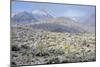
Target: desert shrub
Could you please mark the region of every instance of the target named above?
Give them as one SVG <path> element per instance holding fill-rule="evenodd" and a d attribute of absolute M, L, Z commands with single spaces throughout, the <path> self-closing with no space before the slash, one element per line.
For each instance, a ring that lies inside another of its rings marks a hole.
<path fill-rule="evenodd" d="M 84 40 L 82 44 L 83 46 L 87 44 L 86 40 Z"/>
<path fill-rule="evenodd" d="M 54 54 L 60 55 L 64 54 L 64 51 L 60 49 L 56 49 L 54 52 Z"/>
<path fill-rule="evenodd" d="M 66 53 L 70 53 L 71 49 L 70 51 L 71 45 L 67 44 L 64 44 L 64 50 L 68 52 Z"/>
<path fill-rule="evenodd" d="M 60 63 L 60 61 L 58 57 L 54 57 L 50 59 L 47 63 L 48 64 L 55 64 Z"/>
<path fill-rule="evenodd" d="M 63 55 L 65 53 L 64 50 L 60 49 L 52 49 L 54 48 L 48 50 L 48 51 L 50 55 Z"/>
<path fill-rule="evenodd" d="M 12 54 L 12 57 L 18 57 L 18 55 L 16 54 Z"/>
<path fill-rule="evenodd" d="M 20 47 L 19 49 L 18 45 L 12 45 L 11 50 L 14 51 L 20 51 Z"/>
<path fill-rule="evenodd" d="M 64 60 L 60 63 L 68 63 L 70 61 L 66 60 Z"/>
<path fill-rule="evenodd" d="M 11 63 L 12 67 L 14 65 L 16 65 L 16 63 L 12 61 Z"/>
<path fill-rule="evenodd" d="M 27 45 L 21 45 L 21 48 L 27 49 L 31 48 Z"/>
<path fill-rule="evenodd" d="M 46 52 L 46 48 L 45 43 L 44 45 L 42 41 L 40 41 L 40 45 L 39 43 L 36 48 L 37 48 L 36 51 L 36 56 L 44 56 L 49 55 L 47 51 Z"/>
<path fill-rule="evenodd" d="M 90 47 L 89 43 L 87 46 L 88 47 Z"/>
<path fill-rule="evenodd" d="M 49 56 L 49 53 L 47 52 L 38 52 L 37 51 L 36 56 Z"/>

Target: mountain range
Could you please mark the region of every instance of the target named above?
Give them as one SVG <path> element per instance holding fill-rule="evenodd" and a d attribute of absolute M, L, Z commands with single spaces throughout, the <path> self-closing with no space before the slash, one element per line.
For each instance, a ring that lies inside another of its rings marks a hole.
<path fill-rule="evenodd" d="M 19 23 L 29 23 L 36 22 L 42 20 L 44 20 L 49 19 L 54 17 L 50 15 L 44 10 L 35 10 L 31 12 L 27 12 L 25 11 L 17 13 L 13 16 L 12 17 L 12 22 Z"/>
<path fill-rule="evenodd" d="M 12 17 L 11 19 L 13 23 L 22 24 L 27 24 L 33 28 L 34 29 L 39 29 L 47 31 L 58 32 L 66 32 L 73 33 L 88 32 L 95 32 L 95 21 L 94 18 L 96 17 L 91 16 L 87 19 L 85 21 L 84 18 L 81 20 L 84 20 L 84 22 L 83 23 L 79 21 L 75 21 L 78 19 L 73 20 L 72 18 L 66 17 L 53 17 L 51 14 L 44 10 L 35 10 L 31 12 L 27 12 L 25 11 L 17 13 L 13 16 Z"/>

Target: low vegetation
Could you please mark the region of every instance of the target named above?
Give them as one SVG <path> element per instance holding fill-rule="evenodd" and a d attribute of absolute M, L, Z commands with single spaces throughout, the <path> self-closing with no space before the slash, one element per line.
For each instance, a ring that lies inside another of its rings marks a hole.
<path fill-rule="evenodd" d="M 93 33 L 70 33 L 64 32 L 66 33 L 56 32 L 43 31 L 39 30 L 34 30 L 30 28 L 26 27 L 25 28 L 23 27 L 17 28 L 17 31 L 16 28 L 17 27 L 14 27 L 11 33 L 11 50 L 12 56 L 11 54 L 12 61 L 12 65 L 26 65 L 43 64 L 59 63 L 63 63 L 78 62 L 91 61 L 95 61 L 96 57 L 95 59 L 95 34 Z"/>

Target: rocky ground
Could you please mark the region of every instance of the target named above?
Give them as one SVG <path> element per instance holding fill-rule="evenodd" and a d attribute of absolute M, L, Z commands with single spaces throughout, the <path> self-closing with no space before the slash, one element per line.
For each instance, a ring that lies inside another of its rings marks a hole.
<path fill-rule="evenodd" d="M 22 26 L 12 26 L 11 29 L 12 29 L 11 32 L 11 64 L 14 65 L 30 65 L 43 64 L 47 64 L 64 63 L 81 62 L 95 61 L 96 59 L 95 54 L 96 56 L 95 49 L 96 46 L 95 41 L 95 34 L 93 33 L 69 33 L 53 32 L 45 31 L 35 30 L 31 28 Z"/>

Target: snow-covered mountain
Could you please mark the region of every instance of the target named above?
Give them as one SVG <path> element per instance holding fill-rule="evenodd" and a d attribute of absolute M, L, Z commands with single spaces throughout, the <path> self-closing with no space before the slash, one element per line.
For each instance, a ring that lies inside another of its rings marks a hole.
<path fill-rule="evenodd" d="M 42 20 L 52 19 L 54 17 L 50 15 L 47 11 L 43 10 L 34 10 L 31 12 L 27 12 L 25 11 L 17 13 L 12 17 L 12 21 L 14 22 L 21 23 L 30 23 Z"/>
<path fill-rule="evenodd" d="M 35 19 L 42 20 L 44 20 L 53 18 L 53 16 L 49 15 L 51 14 L 46 11 L 47 10 L 40 9 L 38 10 L 33 10 L 32 13 Z"/>

